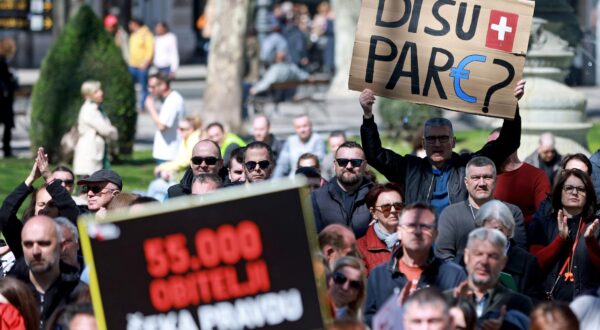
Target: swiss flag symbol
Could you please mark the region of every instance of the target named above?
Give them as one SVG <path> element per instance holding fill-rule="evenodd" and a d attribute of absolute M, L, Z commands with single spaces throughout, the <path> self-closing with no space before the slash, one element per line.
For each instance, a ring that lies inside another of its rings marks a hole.
<path fill-rule="evenodd" d="M 515 37 L 517 29 L 518 19 L 519 18 L 518 14 L 511 13 L 495 10 L 491 10 L 486 39 L 486 47 L 510 52 L 512 51 Z"/>

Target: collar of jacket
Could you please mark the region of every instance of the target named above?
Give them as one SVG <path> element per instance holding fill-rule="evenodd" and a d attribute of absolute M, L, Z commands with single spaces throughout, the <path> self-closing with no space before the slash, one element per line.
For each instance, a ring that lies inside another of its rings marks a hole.
<path fill-rule="evenodd" d="M 388 251 L 386 243 L 381 240 L 377 235 L 375 231 L 374 226 L 377 224 L 374 224 L 370 226 L 365 235 L 366 239 L 366 246 L 367 250 L 372 252 L 383 251 Z M 394 251 L 396 250 L 398 245 L 399 245 L 397 241 L 393 250 Z"/>
<path fill-rule="evenodd" d="M 331 196 L 339 202 L 341 202 L 341 197 L 338 190 L 339 188 L 341 191 L 341 187 L 339 187 L 336 176 L 328 182 L 327 186 L 327 190 Z M 369 180 L 365 177 L 362 182 L 360 186 L 357 190 L 356 200 L 364 199 L 369 189 L 375 184 Z"/>

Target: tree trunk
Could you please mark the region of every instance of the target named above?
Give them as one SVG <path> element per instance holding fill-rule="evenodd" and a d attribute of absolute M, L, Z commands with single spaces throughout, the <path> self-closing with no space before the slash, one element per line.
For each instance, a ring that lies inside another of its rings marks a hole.
<path fill-rule="evenodd" d="M 234 131 L 239 129 L 241 125 L 241 112 L 242 84 L 244 45 L 247 25 L 248 7 L 248 0 L 212 0 L 207 4 L 215 6 L 215 17 L 212 27 L 208 65 L 207 85 L 203 101 L 203 108 L 201 114 L 205 122 L 220 121 Z"/>
<path fill-rule="evenodd" d="M 329 94 L 333 96 L 341 96 L 349 94 L 348 85 L 350 65 L 352 57 L 356 30 L 361 4 L 361 0 L 336 0 L 331 2 L 335 13 L 335 58 L 336 72 L 329 91 Z"/>

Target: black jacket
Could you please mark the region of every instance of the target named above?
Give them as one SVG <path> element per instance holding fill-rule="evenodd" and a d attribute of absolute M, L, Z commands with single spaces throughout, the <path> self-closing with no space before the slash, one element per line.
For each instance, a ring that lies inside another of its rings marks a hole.
<path fill-rule="evenodd" d="M 21 243 L 21 230 L 23 226 L 22 222 L 17 218 L 17 212 L 28 195 L 34 191 L 34 187 L 29 187 L 22 182 L 15 190 L 6 197 L 0 209 L 0 230 L 3 234 L 9 247 L 17 259 L 23 255 Z M 75 224 L 80 213 L 79 209 L 73 199 L 62 185 L 62 181 L 57 179 L 45 188 L 51 196 L 59 211 L 59 215 L 67 218 Z"/>
<path fill-rule="evenodd" d="M 191 168 L 189 166 L 185 172 L 183 178 L 181 179 L 179 184 L 176 184 L 168 188 L 167 197 L 169 199 L 181 196 L 190 195 L 191 193 L 191 187 L 193 180 L 194 176 Z"/>
<path fill-rule="evenodd" d="M 364 118 L 361 128 L 361 140 L 368 163 L 383 175 L 390 181 L 398 183 L 405 187 L 404 202 L 408 204 L 419 201 L 424 202 L 431 202 L 434 186 L 434 176 L 432 172 L 432 166 L 427 158 L 421 158 L 411 155 L 402 156 L 391 150 L 382 147 L 378 131 L 373 117 L 369 119 Z M 464 183 L 465 167 L 468 161 L 476 156 L 484 156 L 490 158 L 495 164 L 498 169 L 509 155 L 516 151 L 520 145 L 521 127 L 521 118 L 517 109 L 514 120 L 504 120 L 499 139 L 486 144 L 481 150 L 470 154 L 461 154 L 453 153 L 451 158 L 447 163 L 450 168 L 450 177 L 448 183 L 448 196 L 450 204 L 467 199 L 468 192 Z"/>
<path fill-rule="evenodd" d="M 22 257 L 16 261 L 15 265 L 9 272 L 7 276 L 15 277 L 25 283 L 31 290 L 39 305 L 41 318 L 43 324 L 41 328 L 44 329 L 46 321 L 50 318 L 53 312 L 58 308 L 72 302 L 71 294 L 80 283 L 80 274 L 77 269 L 61 262 L 60 265 L 60 275 L 57 279 L 48 289 L 45 293 L 39 293 L 30 279 L 28 267 Z"/>
<path fill-rule="evenodd" d="M 583 234 L 591 224 L 594 218 L 584 219 L 584 228 L 582 232 L 578 234 L 578 228 L 580 216 L 576 216 L 568 220 L 569 233 L 569 237 L 559 250 L 556 252 L 554 260 L 546 268 L 542 269 L 542 275 L 540 279 L 544 286 L 545 291 L 550 292 L 554 286 L 553 295 L 554 299 L 567 302 L 572 301 L 575 297 L 600 286 L 600 271 L 592 262 Z M 540 245 L 547 246 L 558 237 L 558 227 L 555 212 L 550 217 L 542 218 L 537 218 L 535 215 L 530 224 L 528 233 L 530 245 Z M 572 271 L 574 275 L 574 282 L 567 282 L 562 278 L 556 281 L 561 269 L 571 252 L 577 236 L 580 236 L 574 254 Z M 600 237 L 597 239 L 600 244 Z"/>
<path fill-rule="evenodd" d="M 407 279 L 404 274 L 399 271 L 398 262 L 402 256 L 403 250 L 400 248 L 393 253 L 389 262 L 380 265 L 376 267 L 369 273 L 367 291 L 367 296 L 365 310 L 365 322 L 370 326 L 374 316 L 378 310 L 394 292 L 395 289 L 401 290 L 405 286 Z M 428 286 L 433 286 L 443 291 L 457 287 L 463 281 L 467 278 L 465 271 L 459 266 L 452 262 L 445 262 L 435 256 L 432 249 L 426 268 L 421 275 L 417 287 L 422 288 Z"/>
<path fill-rule="evenodd" d="M 347 226 L 352 229 L 357 239 L 365 235 L 371 219 L 371 215 L 365 203 L 366 194 L 373 185 L 371 181 L 364 179 L 361 186 L 356 193 L 352 207 L 352 211 L 349 215 L 345 209 L 339 186 L 336 178 L 334 178 L 322 187 L 312 192 L 311 196 L 317 231 L 319 232 L 328 225 L 333 224 L 341 224 Z"/>

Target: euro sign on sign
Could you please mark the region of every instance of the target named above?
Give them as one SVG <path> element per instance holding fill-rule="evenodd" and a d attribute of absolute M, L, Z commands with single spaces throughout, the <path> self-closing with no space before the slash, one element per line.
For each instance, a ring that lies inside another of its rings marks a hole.
<path fill-rule="evenodd" d="M 513 90 L 522 76 L 535 2 L 528 0 L 464 0 L 460 1 L 414 0 L 363 0 L 357 29 L 349 80 L 349 88 L 358 91 L 368 88 L 374 91 L 377 95 L 431 105 L 452 110 L 494 117 L 514 118 L 517 102 L 513 95 Z"/>

